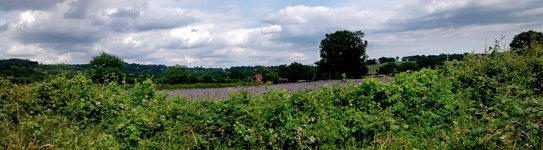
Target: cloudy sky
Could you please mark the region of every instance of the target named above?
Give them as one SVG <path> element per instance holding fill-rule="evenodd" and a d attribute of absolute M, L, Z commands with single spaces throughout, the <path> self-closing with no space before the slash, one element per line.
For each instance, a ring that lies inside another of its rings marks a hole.
<path fill-rule="evenodd" d="M 353 0 L 324 1 L 320 0 L 180 0 L 0 0 L 0 59 L 11 58 L 20 58 L 33 60 L 45 63 L 88 63 L 91 58 L 102 52 L 112 53 L 132 63 L 198 66 L 209 67 L 224 67 L 246 65 L 274 65 L 285 64 L 296 61 L 306 64 L 311 64 L 318 60 L 319 44 L 325 34 L 340 30 L 360 30 L 364 32 L 369 43 L 367 53 L 370 58 L 403 56 L 421 54 L 481 52 L 486 45 L 492 44 L 503 35 L 502 45 L 507 45 L 515 34 L 529 30 L 543 31 L 543 0 L 537 0 Z"/>

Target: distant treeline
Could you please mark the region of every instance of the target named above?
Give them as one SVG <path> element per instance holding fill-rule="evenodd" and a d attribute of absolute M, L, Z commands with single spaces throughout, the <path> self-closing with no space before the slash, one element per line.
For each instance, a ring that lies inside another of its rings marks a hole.
<path fill-rule="evenodd" d="M 369 72 L 369 74 L 377 74 L 390 75 L 401 72 L 409 71 L 409 70 L 413 71 L 417 71 L 423 68 L 433 68 L 444 65 L 446 61 L 459 61 L 463 60 L 468 53 L 462 54 L 451 54 L 429 55 L 420 55 L 406 56 L 401 58 L 399 57 L 381 57 L 377 59 L 370 59 L 365 61 L 365 65 L 378 65 L 378 69 L 373 72 Z"/>
<path fill-rule="evenodd" d="M 422 61 L 426 59 L 431 59 L 439 61 L 453 61 L 455 60 L 459 61 L 464 59 L 464 57 L 469 53 L 465 53 L 463 54 L 450 54 L 430 55 L 417 55 L 401 57 L 381 57 L 377 59 L 369 59 L 365 61 L 365 64 L 369 65 L 376 64 L 380 64 L 390 62 L 407 61 Z"/>
<path fill-rule="evenodd" d="M 300 80 L 312 80 L 316 70 L 315 66 L 305 65 L 298 63 L 293 63 L 289 65 L 269 66 L 235 66 L 228 68 L 208 68 L 198 67 L 190 68 L 186 66 L 178 65 L 173 66 L 159 65 L 150 65 L 129 63 L 125 63 L 124 67 L 127 73 L 123 80 L 129 83 L 140 81 L 150 78 L 161 84 L 183 84 L 206 83 L 226 83 L 249 82 L 254 81 L 255 74 L 263 74 L 262 82 L 294 82 Z M 40 64 L 39 62 L 22 59 L 7 59 L 5 60 L 0 60 L 0 78 L 4 78 L 16 83 L 29 83 L 41 81 L 48 76 L 62 75 L 73 76 L 79 72 L 88 73 L 91 69 L 90 64 Z"/>
<path fill-rule="evenodd" d="M 126 75 L 123 79 L 129 83 L 140 81 L 150 78 L 161 84 L 183 84 L 206 83 L 226 83 L 249 82 L 255 81 L 255 74 L 262 74 L 263 77 L 262 82 L 272 82 L 270 83 L 285 82 L 309 81 L 327 79 L 326 75 L 319 72 L 315 65 L 306 65 L 294 62 L 288 65 L 270 66 L 235 66 L 228 68 L 212 68 L 196 67 L 190 68 L 186 66 L 178 65 L 172 66 L 148 64 L 125 63 Z M 7 59 L 5 60 L 0 60 L 0 77 L 5 78 L 15 83 L 30 83 L 40 81 L 51 75 L 61 75 L 73 76 L 79 72 L 88 73 L 91 68 L 90 64 L 40 64 L 39 62 L 22 59 Z M 434 67 L 438 65 L 442 65 L 444 61 L 462 60 L 465 54 L 443 54 L 439 55 L 421 55 L 407 56 L 402 58 L 384 57 L 367 60 L 365 64 L 368 65 L 383 63 L 394 62 L 394 66 L 390 65 L 384 65 L 380 67 L 377 73 L 384 74 L 388 74 L 410 70 L 416 70 L 426 67 Z M 399 60 L 405 62 L 400 64 Z"/>

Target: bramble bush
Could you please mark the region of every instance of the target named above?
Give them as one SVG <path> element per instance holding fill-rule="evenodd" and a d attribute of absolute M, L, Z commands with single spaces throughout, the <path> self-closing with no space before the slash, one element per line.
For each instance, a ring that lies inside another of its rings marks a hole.
<path fill-rule="evenodd" d="M 44 149 L 51 148 L 74 149 L 356 149 L 360 148 L 383 149 L 541 149 L 543 141 L 543 94 L 543 47 L 532 46 L 520 54 L 507 51 L 501 52 L 496 49 L 485 55 L 472 55 L 462 61 L 433 70 L 428 69 L 397 74 L 392 81 L 384 83 L 370 77 L 357 85 L 352 83 L 322 86 L 322 88 L 291 93 L 285 90 L 272 90 L 265 94 L 254 95 L 242 90 L 221 101 L 189 101 L 182 97 L 167 99 L 166 95 L 156 90 L 156 85 L 150 80 L 128 86 L 112 82 L 96 84 L 83 73 L 71 78 L 61 76 L 28 85 L 15 84 L 0 78 L 0 147 L 7 149 Z"/>

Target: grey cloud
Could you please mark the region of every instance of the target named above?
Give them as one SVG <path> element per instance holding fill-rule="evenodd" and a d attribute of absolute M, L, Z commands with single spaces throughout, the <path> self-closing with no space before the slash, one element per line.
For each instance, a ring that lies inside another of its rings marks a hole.
<path fill-rule="evenodd" d="M 89 5 L 93 2 L 90 0 L 75 0 L 77 1 L 72 1 L 69 3 L 70 9 L 66 12 L 64 13 L 64 17 L 67 18 L 81 18 L 79 19 L 86 17 L 89 7 Z"/>
<path fill-rule="evenodd" d="M 524 11 L 543 7 L 543 1 L 519 1 L 509 5 L 506 7 L 495 5 L 484 5 L 476 1 L 473 1 L 461 7 L 445 10 L 438 10 L 433 13 L 429 13 L 401 20 L 395 19 L 390 20 L 387 24 L 387 27 L 383 28 L 380 32 L 390 32 L 407 31 L 440 28 L 457 28 L 472 25 L 485 25 L 511 23 L 524 23 L 543 20 L 541 17 L 535 17 L 535 15 L 520 15 L 517 13 Z"/>
<path fill-rule="evenodd" d="M 185 11 L 173 9 L 152 9 L 134 8 L 131 7 L 127 8 L 118 8 L 114 10 L 108 14 L 104 13 L 100 14 L 103 17 L 97 17 L 93 20 L 95 24 L 102 24 L 107 26 L 115 31 L 119 32 L 136 31 L 145 31 L 161 29 L 169 29 L 186 25 L 197 21 L 197 19 L 189 14 Z"/>
<path fill-rule="evenodd" d="M 24 43 L 49 43 L 72 44 L 77 43 L 82 44 L 90 44 L 99 39 L 95 32 L 90 31 L 86 31 L 82 32 L 78 31 L 71 33 L 68 31 L 58 31 L 38 30 L 33 30 L 29 31 L 25 31 L 15 33 L 15 38 L 20 41 Z"/>
<path fill-rule="evenodd" d="M 28 9 L 39 10 L 43 10 L 48 9 L 55 6 L 57 4 L 66 1 L 64 0 L 0 0 L 0 10 L 9 10 L 7 11 L 14 10 L 24 10 Z"/>
<path fill-rule="evenodd" d="M 286 33 L 288 34 L 278 34 L 273 36 L 272 39 L 274 42 L 283 43 L 293 43 L 297 46 L 302 46 L 300 47 L 316 45 L 320 44 L 320 42 L 324 37 L 324 35 L 328 33 L 324 32 L 320 32 L 318 33 L 311 34 L 305 35 L 293 35 Z"/>
<path fill-rule="evenodd" d="M 0 20 L 0 31 L 3 31 L 7 30 L 9 26 L 8 22 L 4 20 Z"/>
<path fill-rule="evenodd" d="M 39 27 L 20 29 L 13 33 L 15 39 L 23 43 L 47 43 L 68 44 L 66 45 L 75 44 L 91 44 L 96 41 L 102 37 L 104 33 L 101 33 L 91 27 L 88 28 L 84 27 L 80 27 L 76 24 L 66 24 L 59 23 L 55 24 L 43 24 Z"/>
<path fill-rule="evenodd" d="M 97 27 L 90 25 L 89 21 L 78 19 L 65 19 L 53 13 L 41 12 L 32 13 L 32 21 L 20 22 L 15 24 L 7 30 L 8 35 L 12 40 L 22 44 L 26 44 L 30 45 L 37 44 L 41 47 L 44 48 L 61 51 L 77 50 L 73 46 L 87 46 L 91 45 L 100 39 L 107 36 L 108 32 L 103 32 Z"/>
<path fill-rule="evenodd" d="M 357 7 L 327 7 L 319 6 L 315 7 L 300 5 L 296 6 L 290 6 L 282 9 L 273 14 L 269 15 L 263 22 L 276 25 L 280 25 L 284 30 L 279 34 L 274 34 L 272 38 L 275 42 L 284 43 L 291 43 L 300 47 L 305 47 L 319 45 L 320 41 L 324 38 L 324 35 L 337 30 L 370 30 L 379 26 L 377 24 L 381 23 L 380 13 L 365 11 Z"/>

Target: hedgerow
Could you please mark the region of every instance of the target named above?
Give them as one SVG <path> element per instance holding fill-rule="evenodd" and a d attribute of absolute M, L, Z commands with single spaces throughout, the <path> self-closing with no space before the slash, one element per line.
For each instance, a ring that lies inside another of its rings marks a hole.
<path fill-rule="evenodd" d="M 0 147 L 7 149 L 43 149 L 50 148 L 73 149 L 283 149 L 356 149 L 360 148 L 383 149 L 541 149 L 543 141 L 543 94 L 543 51 L 541 47 L 534 47 L 521 54 L 495 51 L 485 55 L 471 55 L 463 61 L 447 65 L 435 70 L 425 69 L 415 72 L 399 73 L 392 81 L 384 83 L 371 77 L 358 84 L 351 83 L 325 86 L 321 88 L 292 93 L 285 90 L 273 90 L 265 94 L 253 95 L 245 91 L 234 93 L 227 99 L 216 101 L 196 101 L 178 97 L 167 99 L 166 95 L 156 90 L 156 85 L 150 79 L 129 87 L 114 82 L 95 85 L 84 73 L 71 78 L 61 76 L 29 85 L 19 85 L 0 79 Z"/>

